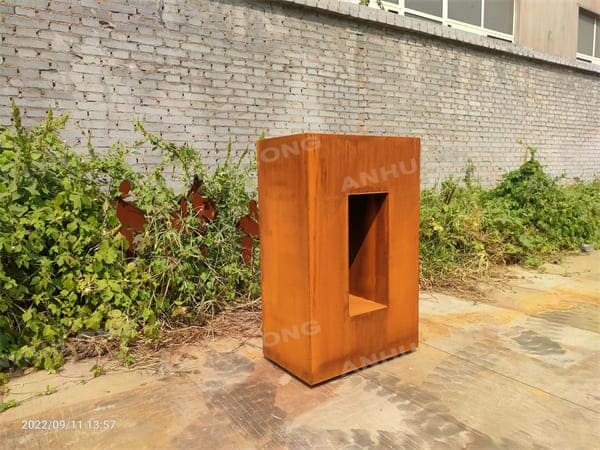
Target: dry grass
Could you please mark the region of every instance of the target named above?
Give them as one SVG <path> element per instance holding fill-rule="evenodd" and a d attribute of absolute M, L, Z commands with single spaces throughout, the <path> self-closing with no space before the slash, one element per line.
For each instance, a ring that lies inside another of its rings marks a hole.
<path fill-rule="evenodd" d="M 160 356 L 163 351 L 169 351 L 181 346 L 199 343 L 207 339 L 213 339 L 219 337 L 234 337 L 242 339 L 247 339 L 262 336 L 261 327 L 261 304 L 259 299 L 253 301 L 230 306 L 214 317 L 201 324 L 195 325 L 177 323 L 173 324 L 163 324 L 163 330 L 161 334 L 156 340 L 149 342 L 140 339 L 129 347 L 129 355 L 133 358 L 130 362 L 129 367 L 138 370 L 158 368 L 160 361 Z M 110 370 L 117 370 L 124 367 L 124 361 L 119 356 L 120 346 L 118 340 L 110 339 L 105 335 L 90 336 L 81 335 L 70 339 L 66 344 L 67 349 L 66 354 L 69 359 L 79 360 L 90 358 L 101 358 L 111 361 Z"/>
<path fill-rule="evenodd" d="M 213 317 L 200 324 L 165 323 L 160 336 L 150 343 L 141 339 L 129 347 L 129 355 L 135 360 L 129 367 L 138 370 L 157 368 L 160 364 L 161 354 L 165 351 L 171 351 L 181 346 L 198 344 L 208 339 L 231 337 L 242 340 L 261 337 L 261 299 L 232 305 Z M 492 265 L 484 276 L 475 277 L 466 271 L 453 278 L 445 280 L 443 284 L 422 285 L 421 290 L 429 292 L 438 291 L 477 302 L 487 298 L 489 292 L 503 289 L 506 285 L 507 280 L 515 277 L 505 265 Z M 80 336 L 72 338 L 67 343 L 67 357 L 75 360 L 101 357 L 105 360 L 111 361 L 109 365 L 111 370 L 119 370 L 125 367 L 123 360 L 119 358 L 119 340 L 110 340 L 104 335 L 98 336 Z"/>

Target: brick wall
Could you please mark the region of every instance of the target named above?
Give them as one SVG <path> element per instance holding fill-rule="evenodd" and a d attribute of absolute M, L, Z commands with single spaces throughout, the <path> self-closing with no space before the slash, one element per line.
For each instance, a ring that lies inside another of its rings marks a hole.
<path fill-rule="evenodd" d="M 333 1 L 295 0 L 264 1 L 242 0 L 48 0 L 0 0 L 0 123 L 9 123 L 8 104 L 13 96 L 31 124 L 42 119 L 48 106 L 71 115 L 70 127 L 63 136 L 80 147 L 84 141 L 79 128 L 91 130 L 95 147 L 101 148 L 120 140 L 132 142 L 139 136 L 133 131 L 132 118 L 139 117 L 150 130 L 176 142 L 189 142 L 204 153 L 209 164 L 218 160 L 230 137 L 237 152 L 252 144 L 263 130 L 269 136 L 305 131 L 368 133 L 421 136 L 423 184 L 430 185 L 451 174 L 462 175 L 469 159 L 476 165 L 476 172 L 487 184 L 495 181 L 500 173 L 519 164 L 525 152 L 516 142 L 519 138 L 539 147 L 539 156 L 553 173 L 590 178 L 600 173 L 600 67 L 559 60 L 507 44 L 371 9 Z M 143 154 L 139 164 L 152 166 L 158 156 Z"/>

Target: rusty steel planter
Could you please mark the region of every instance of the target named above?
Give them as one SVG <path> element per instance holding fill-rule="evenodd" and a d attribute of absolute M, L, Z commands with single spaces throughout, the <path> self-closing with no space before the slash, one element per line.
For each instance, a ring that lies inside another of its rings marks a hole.
<path fill-rule="evenodd" d="M 258 178 L 261 215 L 260 237 L 263 315 L 263 352 L 266 357 L 311 385 L 414 349 L 418 346 L 418 308 L 419 176 L 420 140 L 415 138 L 350 135 L 300 134 L 284 137 L 260 140 L 258 144 Z"/>

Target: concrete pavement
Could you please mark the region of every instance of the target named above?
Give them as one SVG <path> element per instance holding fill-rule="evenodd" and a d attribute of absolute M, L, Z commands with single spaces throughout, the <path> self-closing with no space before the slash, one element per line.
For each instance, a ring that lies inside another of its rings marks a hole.
<path fill-rule="evenodd" d="M 58 392 L 34 398 L 0 414 L 0 448 L 86 448 L 224 449 L 255 448 L 525 448 L 591 449 L 600 446 L 600 252 L 567 258 L 564 264 L 547 267 L 546 273 L 510 268 L 511 277 L 498 291 L 490 287 L 489 300 L 478 303 L 439 293 L 421 294 L 420 347 L 415 351 L 321 385 L 311 389 L 261 357 L 260 338 L 221 338 L 181 347 L 164 355 L 157 373 L 138 371 L 110 372 L 93 380 L 88 370 L 94 361 L 70 362 L 58 376 L 39 372 L 11 380 L 11 392 L 3 400 L 25 398 L 52 385 Z M 40 430 L 35 420 L 72 421 L 71 429 Z"/>

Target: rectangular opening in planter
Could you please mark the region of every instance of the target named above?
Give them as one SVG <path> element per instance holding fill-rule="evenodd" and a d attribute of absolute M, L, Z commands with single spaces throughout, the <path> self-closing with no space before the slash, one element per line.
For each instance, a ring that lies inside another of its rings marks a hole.
<path fill-rule="evenodd" d="M 348 196 L 348 222 L 349 306 L 350 317 L 381 309 L 386 308 L 388 304 L 388 193 L 369 193 L 367 194 L 353 194 Z"/>

